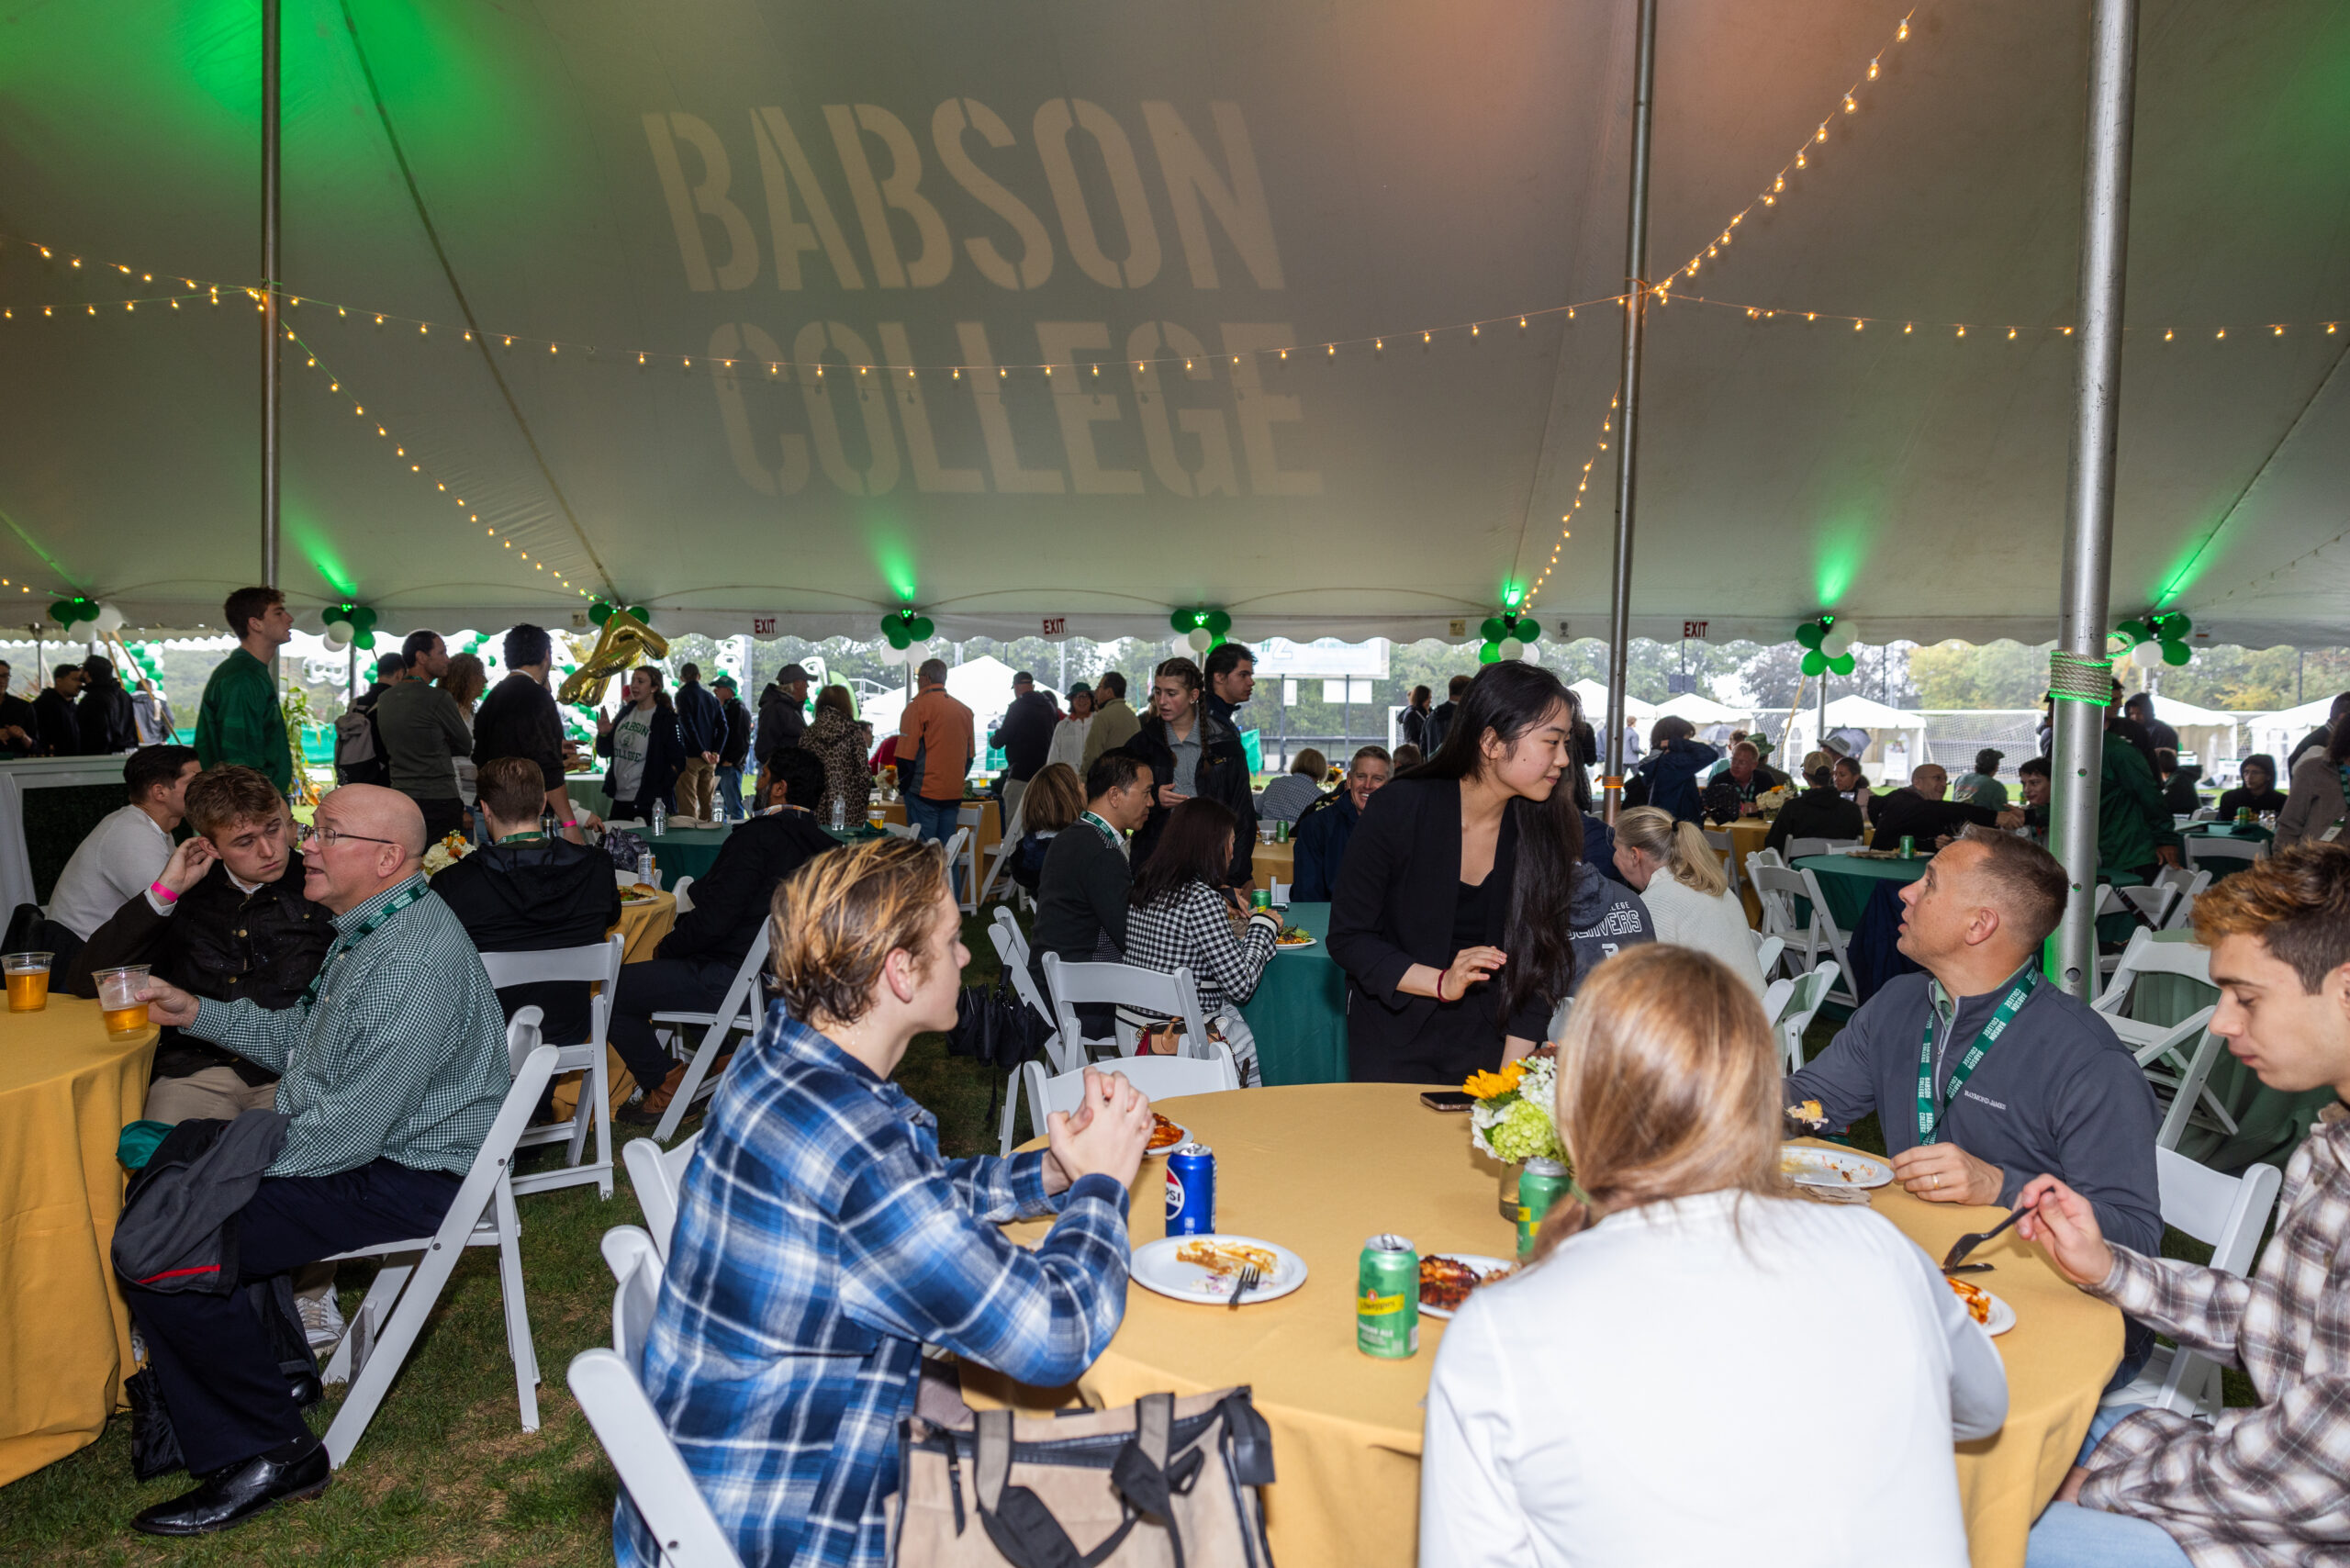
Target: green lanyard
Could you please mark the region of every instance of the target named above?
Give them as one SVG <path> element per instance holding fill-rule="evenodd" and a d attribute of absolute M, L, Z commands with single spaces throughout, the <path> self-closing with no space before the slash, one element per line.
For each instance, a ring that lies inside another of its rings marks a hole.
<path fill-rule="evenodd" d="M 1124 838 L 1114 827 L 1098 815 L 1089 810 L 1082 813 L 1082 819 L 1097 828 L 1109 845 L 1113 847 L 1122 847 Z"/>
<path fill-rule="evenodd" d="M 429 887 L 420 885 L 399 893 L 364 922 L 357 931 L 339 937 L 306 990 L 302 1000 L 305 1008 L 314 1003 L 329 969 L 339 957 L 356 946 L 391 918 L 421 899 L 430 890 Z"/>
<path fill-rule="evenodd" d="M 2350 766 L 2343 766 L 2339 771 L 2339 782 L 2345 806 L 2344 814 L 2337 817 L 2331 826 L 2319 837 L 2319 842 L 2334 842 L 2339 838 L 2346 823 L 2350 823 Z"/>
<path fill-rule="evenodd" d="M 1941 1119 L 1970 1077 L 2032 994 L 2040 980 L 2036 965 L 2030 963 L 2020 969 L 1987 1023 L 1951 1074 L 1943 1103 L 1938 1110 L 1933 1098 L 1936 1021 L 1930 1006 L 1920 1051 L 1917 1112 L 1919 1146 L 1935 1143 Z"/>

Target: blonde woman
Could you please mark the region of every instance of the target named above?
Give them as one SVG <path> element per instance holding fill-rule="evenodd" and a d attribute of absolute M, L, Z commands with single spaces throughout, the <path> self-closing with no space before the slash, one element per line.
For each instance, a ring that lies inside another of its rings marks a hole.
<path fill-rule="evenodd" d="M 467 652 L 450 656 L 445 672 L 433 683 L 455 702 L 470 733 L 474 725 L 477 705 L 487 685 L 486 667 L 480 657 Z M 478 820 L 476 766 L 469 751 L 457 752 L 453 758 L 458 795 L 469 815 Z M 473 834 L 477 843 L 486 840 L 486 823 L 483 833 Z"/>
<path fill-rule="evenodd" d="M 2009 1404 L 2001 1359 L 1925 1254 L 1874 1210 L 1796 1201 L 1779 1179 L 1781 1082 L 1771 1033 L 1750 991 L 1712 958 L 1661 943 L 1628 949 L 1592 972 L 1560 1045 L 1555 1112 L 1579 1186 L 1552 1208 L 1531 1266 L 1471 1297 L 1443 1335 L 1428 1396 L 1422 1475 L 1420 1568 L 1553 1562 L 1650 1567 L 1774 1562 L 1859 1568 L 1883 1561 L 1889 1541 L 1905 1568 L 1964 1568 L 1968 1553 L 1952 1444 L 1998 1431 Z M 1863 1441 L 1826 1391 L 1867 1389 L 1872 1423 Z"/>
<path fill-rule="evenodd" d="M 1616 828 L 1614 864 L 1625 882 L 1640 894 L 1651 913 L 1658 942 L 1695 948 L 1718 958 L 1761 998 L 1765 985 L 1741 903 L 1730 891 L 1718 859 L 1695 823 L 1675 821 L 1668 812 L 1654 807 L 1637 807 L 1620 813 Z"/>

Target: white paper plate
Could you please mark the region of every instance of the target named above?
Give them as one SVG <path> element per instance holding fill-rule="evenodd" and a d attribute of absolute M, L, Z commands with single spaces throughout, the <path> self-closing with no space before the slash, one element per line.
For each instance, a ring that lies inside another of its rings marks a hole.
<path fill-rule="evenodd" d="M 1318 939 L 1309 937 L 1304 942 L 1285 944 L 1276 941 L 1275 953 L 1303 951 L 1319 946 Z"/>
<path fill-rule="evenodd" d="M 1263 1249 L 1276 1255 L 1276 1268 L 1270 1276 L 1262 1278 L 1242 1301 L 1243 1306 L 1291 1294 L 1304 1283 L 1309 1271 L 1302 1257 L 1276 1244 L 1248 1236 L 1218 1235 L 1210 1237 L 1168 1237 L 1147 1244 L 1134 1251 L 1131 1267 L 1134 1282 L 1169 1298 L 1212 1305 L 1226 1305 L 1237 1282 L 1237 1275 L 1216 1275 L 1203 1266 L 1178 1261 L 1178 1252 L 1187 1243 L 1217 1239 Z"/>
<path fill-rule="evenodd" d="M 2015 1309 L 1997 1294 L 1986 1290 L 1985 1294 L 1989 1298 L 1990 1309 L 1988 1320 L 1983 1326 L 1986 1333 L 1993 1337 L 2003 1335 L 2014 1327 L 2019 1320 Z M 1962 1308 L 1964 1305 L 1964 1297 L 1959 1297 Z"/>
<path fill-rule="evenodd" d="M 1852 1187 L 1871 1189 L 1886 1185 L 1894 1179 L 1892 1166 L 1881 1159 L 1852 1149 L 1789 1145 L 1782 1148 L 1781 1169 L 1789 1181 L 1796 1184 L 1827 1188 Z"/>
<path fill-rule="evenodd" d="M 1144 1156 L 1145 1159 L 1164 1158 L 1191 1140 L 1189 1131 L 1182 1124 L 1175 1123 L 1169 1119 L 1181 1135 L 1177 1141 L 1155 1149 L 1147 1149 Z"/>
<path fill-rule="evenodd" d="M 1429 1256 L 1448 1258 L 1474 1271 L 1482 1281 L 1494 1274 L 1507 1271 L 1516 1266 L 1512 1261 L 1491 1256 L 1450 1253 L 1439 1253 Z M 1423 1303 L 1419 1307 L 1420 1316 L 1448 1322 L 1453 1316 L 1453 1310 L 1433 1307 Z"/>

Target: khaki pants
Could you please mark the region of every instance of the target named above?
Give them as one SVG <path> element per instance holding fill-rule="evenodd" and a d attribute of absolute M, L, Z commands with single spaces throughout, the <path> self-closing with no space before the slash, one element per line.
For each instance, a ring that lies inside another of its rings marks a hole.
<path fill-rule="evenodd" d="M 232 1120 L 245 1111 L 274 1108 L 277 1083 L 249 1085 L 231 1067 L 215 1066 L 184 1077 L 151 1080 L 143 1109 L 143 1119 L 173 1124 L 193 1119 Z M 321 1261 L 295 1271 L 294 1279 L 297 1295 L 313 1299 L 328 1295 L 334 1287 L 334 1264 Z"/>
<path fill-rule="evenodd" d="M 677 778 L 675 789 L 675 802 L 678 815 L 706 820 L 713 817 L 715 770 L 706 759 L 698 756 L 688 760 Z"/>

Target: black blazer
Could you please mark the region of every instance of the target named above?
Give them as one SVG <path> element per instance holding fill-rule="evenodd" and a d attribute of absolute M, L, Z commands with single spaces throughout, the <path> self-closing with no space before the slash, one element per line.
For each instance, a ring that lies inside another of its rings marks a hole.
<path fill-rule="evenodd" d="M 1498 1012 L 1503 980 L 1497 977 L 1472 989 L 1463 1002 L 1447 1004 L 1396 990 L 1406 970 L 1415 963 L 1447 969 L 1454 958 L 1453 926 L 1460 874 L 1460 794 L 1457 780 L 1405 778 L 1373 793 L 1350 837 L 1332 902 L 1327 935 L 1332 958 L 1349 977 L 1348 1031 L 1350 1070 L 1357 1080 L 1386 1077 L 1394 1064 L 1472 1055 L 1486 1068 L 1497 1065 L 1505 1033 L 1540 1041 L 1548 1030 L 1550 1007 L 1533 1000 L 1505 1022 Z M 1513 799 L 1502 817 L 1492 873 L 1486 944 L 1503 946 L 1522 812 L 1529 803 Z"/>

